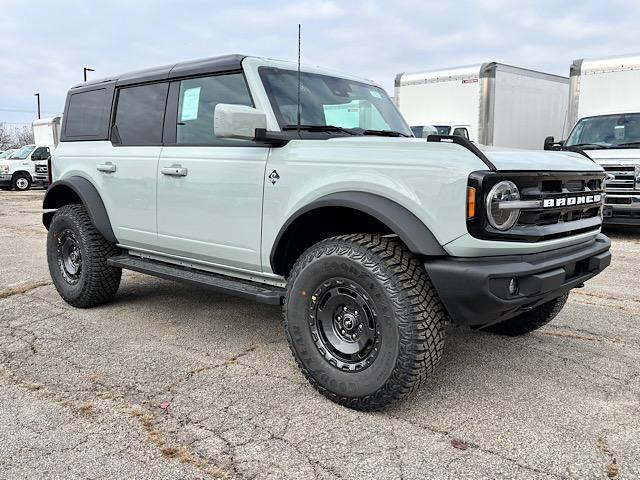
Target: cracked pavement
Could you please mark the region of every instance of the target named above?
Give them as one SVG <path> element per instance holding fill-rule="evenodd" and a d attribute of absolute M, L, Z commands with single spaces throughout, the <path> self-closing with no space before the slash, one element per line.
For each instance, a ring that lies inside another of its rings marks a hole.
<path fill-rule="evenodd" d="M 50 283 L 45 252 L 46 233 L 39 217 L 43 192 L 35 190 L 24 193 L 0 191 L 0 478 L 62 478 L 385 479 L 627 479 L 640 478 L 640 284 L 636 278 L 640 261 L 640 229 L 612 231 L 614 262 L 603 274 L 572 294 L 566 307 L 550 325 L 528 336 L 512 339 L 448 326 L 444 358 L 434 376 L 409 400 L 381 413 L 359 413 L 334 404 L 312 390 L 297 369 L 286 344 L 279 308 L 261 305 L 126 271 L 115 302 L 89 311 L 66 306 Z"/>

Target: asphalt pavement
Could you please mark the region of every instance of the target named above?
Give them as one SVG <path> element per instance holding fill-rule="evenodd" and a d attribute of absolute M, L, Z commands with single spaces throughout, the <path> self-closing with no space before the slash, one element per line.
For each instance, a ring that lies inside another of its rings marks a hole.
<path fill-rule="evenodd" d="M 46 232 L 41 222 L 42 189 L 25 192 L 0 192 L 0 478 L 15 479 L 131 478 L 178 479 L 209 478 L 274 479 L 640 479 L 640 229 L 611 230 L 613 263 L 604 273 L 573 292 L 565 309 L 551 324 L 525 337 L 509 338 L 448 326 L 444 358 L 435 374 L 413 397 L 381 413 L 361 413 L 333 404 L 310 387 L 296 367 L 286 343 L 279 309 L 133 273 L 125 273 L 114 303 L 88 310 L 74 309 L 63 302 L 50 282 L 45 252 Z"/>

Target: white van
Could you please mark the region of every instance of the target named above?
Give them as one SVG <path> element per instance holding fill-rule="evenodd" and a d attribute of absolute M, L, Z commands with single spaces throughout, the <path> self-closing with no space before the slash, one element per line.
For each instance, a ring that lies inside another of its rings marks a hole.
<path fill-rule="evenodd" d="M 569 125 L 572 129 L 564 141 L 556 142 L 551 136 L 545 140 L 545 149 L 563 148 L 570 149 L 578 148 L 585 152 L 611 176 L 606 185 L 606 204 L 603 211 L 605 223 L 640 226 L 640 93 L 637 88 L 640 81 L 640 54 L 604 58 L 575 60 L 570 67 Z"/>
<path fill-rule="evenodd" d="M 51 153 L 50 147 L 46 145 L 26 145 L 15 151 L 8 156 L 0 159 L 0 189 L 5 190 L 9 190 L 13 189 L 23 191 L 30 189 L 32 185 L 40 185 L 44 186 L 48 185 L 48 163 Z"/>

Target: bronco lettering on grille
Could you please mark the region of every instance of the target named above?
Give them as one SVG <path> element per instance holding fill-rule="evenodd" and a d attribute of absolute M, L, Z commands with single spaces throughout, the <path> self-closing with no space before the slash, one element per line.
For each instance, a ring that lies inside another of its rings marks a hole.
<path fill-rule="evenodd" d="M 589 205 L 599 203 L 602 201 L 602 194 L 596 194 L 594 195 L 587 195 L 583 196 L 567 197 L 548 199 L 543 199 L 543 207 L 545 208 L 564 207 L 568 206 L 585 205 Z"/>

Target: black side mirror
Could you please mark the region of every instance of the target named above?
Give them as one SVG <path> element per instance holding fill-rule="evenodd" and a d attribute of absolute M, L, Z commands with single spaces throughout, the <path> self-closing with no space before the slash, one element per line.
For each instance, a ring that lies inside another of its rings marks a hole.
<path fill-rule="evenodd" d="M 555 141 L 554 136 L 549 136 L 545 138 L 544 143 L 544 150 L 554 150 Z"/>

